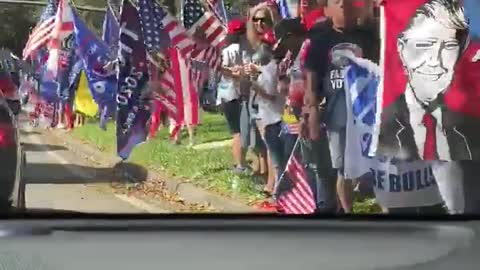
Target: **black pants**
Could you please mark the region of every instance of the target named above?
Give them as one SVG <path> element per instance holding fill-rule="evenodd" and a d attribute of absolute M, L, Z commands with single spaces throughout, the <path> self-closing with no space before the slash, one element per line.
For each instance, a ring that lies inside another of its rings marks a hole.
<path fill-rule="evenodd" d="M 459 161 L 463 172 L 463 185 L 465 205 L 464 214 L 480 214 L 480 178 L 479 174 L 480 162 L 478 161 Z M 459 179 L 450 179 L 453 181 L 462 181 Z"/>
<path fill-rule="evenodd" d="M 336 170 L 332 168 L 330 155 L 327 136 L 323 136 L 320 140 L 313 142 L 309 142 L 303 145 L 304 148 L 302 152 L 304 161 L 308 166 L 307 174 L 309 174 L 309 178 L 312 182 L 311 185 L 313 189 L 317 204 L 317 213 L 332 214 L 337 213 L 337 203 L 336 186 L 337 174 Z"/>

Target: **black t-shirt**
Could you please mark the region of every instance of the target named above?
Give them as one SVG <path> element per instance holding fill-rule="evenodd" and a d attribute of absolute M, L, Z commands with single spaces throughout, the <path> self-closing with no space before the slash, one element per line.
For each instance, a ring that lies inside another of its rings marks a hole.
<path fill-rule="evenodd" d="M 361 49 L 361 57 L 371 60 L 374 62 L 378 62 L 378 50 L 380 41 L 376 29 L 372 27 L 357 28 L 350 31 L 341 33 L 332 28 L 331 22 L 327 21 L 316 25 L 310 32 L 309 36 L 311 40 L 311 45 L 307 55 L 305 65 L 306 69 L 313 71 L 318 75 L 317 77 L 320 81 L 324 79 L 328 71 L 332 68 L 331 57 L 333 50 L 337 49 L 345 49 L 349 43 L 352 49 Z M 324 95 L 321 83 L 319 85 L 318 94 Z"/>
<path fill-rule="evenodd" d="M 379 40 L 374 27 L 353 29 L 347 32 L 338 32 L 332 28 L 331 22 L 328 21 L 314 27 L 310 33 L 311 45 L 306 57 L 305 68 L 316 73 L 318 82 L 316 94 L 321 97 L 326 97 L 327 101 L 327 111 L 324 117 L 325 123 L 329 126 L 340 128 L 344 127 L 346 123 L 346 106 L 344 86 L 344 74 L 346 63 L 341 63 L 337 61 L 332 61 L 332 53 L 336 50 L 348 50 L 353 51 L 355 55 L 377 62 L 378 48 Z"/>

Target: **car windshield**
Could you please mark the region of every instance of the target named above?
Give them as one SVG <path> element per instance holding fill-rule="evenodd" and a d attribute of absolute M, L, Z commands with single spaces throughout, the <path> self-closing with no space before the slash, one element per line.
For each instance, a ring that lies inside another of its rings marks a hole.
<path fill-rule="evenodd" d="M 478 1 L 412 0 L 410 5 L 395 1 L 359 0 L 266 1 L 198 0 L 173 1 L 141 0 L 86 0 L 0 1 L 0 165 L 0 211 L 20 212 L 37 209 L 64 210 L 86 213 L 248 213 L 341 215 L 345 214 L 426 215 L 473 214 L 480 212 L 478 170 L 480 163 L 480 31 L 478 27 L 480 8 Z"/>

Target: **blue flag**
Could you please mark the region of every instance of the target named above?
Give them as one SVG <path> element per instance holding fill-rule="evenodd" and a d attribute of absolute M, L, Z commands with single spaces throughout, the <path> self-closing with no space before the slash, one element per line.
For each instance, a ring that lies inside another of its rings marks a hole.
<path fill-rule="evenodd" d="M 70 37 L 66 38 L 63 44 L 63 51 L 62 49 L 63 56 L 61 59 L 61 65 L 59 71 L 58 81 L 59 83 L 58 94 L 61 100 L 65 101 L 70 102 L 74 96 L 73 91 L 76 89 L 72 89 L 72 83 L 79 75 L 80 70 L 76 69 L 78 58 L 75 49 L 74 35 L 72 34 Z"/>
<path fill-rule="evenodd" d="M 124 160 L 128 158 L 133 148 L 138 144 L 146 140 L 148 130 L 147 126 L 147 122 L 150 116 L 149 105 L 145 98 L 147 90 L 148 72 L 146 54 L 138 12 L 129 0 L 124 0 L 120 17 L 120 43 L 118 55 L 119 59 L 118 80 L 116 132 L 117 138 L 117 154 Z"/>
<path fill-rule="evenodd" d="M 120 30 L 118 21 L 115 17 L 111 8 L 110 5 L 107 5 L 107 9 L 105 15 L 103 26 L 102 40 L 108 45 L 112 53 L 116 55 L 118 48 L 119 30 Z"/>
<path fill-rule="evenodd" d="M 95 36 L 78 16 L 74 13 L 74 29 L 77 52 L 79 56 L 82 60 L 89 87 L 94 100 L 98 104 L 103 116 L 100 124 L 102 128 L 105 128 L 105 124 L 108 117 L 113 111 L 111 109 L 115 107 L 115 103 L 117 88 L 117 79 L 115 70 L 107 70 L 104 68 L 114 57 L 107 44 Z M 108 110 L 106 112 L 102 110 Z"/>
<path fill-rule="evenodd" d="M 281 17 L 285 19 L 289 19 L 293 17 L 289 9 L 289 4 L 288 6 L 287 0 L 276 0 L 279 11 Z"/>
<path fill-rule="evenodd" d="M 475 39 L 480 39 L 480 2 L 477 0 L 464 0 L 464 7 L 465 13 L 469 20 L 470 32 L 471 36 Z"/>

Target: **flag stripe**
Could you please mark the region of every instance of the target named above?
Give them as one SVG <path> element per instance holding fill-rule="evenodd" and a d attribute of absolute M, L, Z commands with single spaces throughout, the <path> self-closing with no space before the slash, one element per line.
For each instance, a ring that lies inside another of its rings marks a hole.
<path fill-rule="evenodd" d="M 47 44 L 47 42 L 51 39 L 52 31 L 53 31 L 55 18 L 53 17 L 41 24 L 38 29 L 34 30 L 31 35 L 24 50 L 23 54 L 24 60 L 28 58 L 34 51 L 43 46 Z"/>
<path fill-rule="evenodd" d="M 279 208 L 287 214 L 306 214 L 313 213 L 316 208 L 316 204 L 313 192 L 309 186 L 308 177 L 304 168 L 299 159 L 293 154 L 287 164 L 286 173 L 290 178 L 293 183 L 293 185 L 289 191 L 285 191 L 278 196 L 277 201 Z M 297 144 L 295 148 L 298 148 L 298 141 Z"/>

